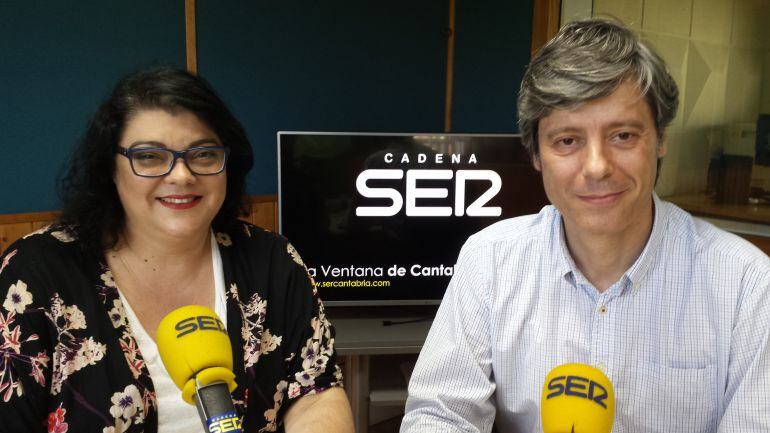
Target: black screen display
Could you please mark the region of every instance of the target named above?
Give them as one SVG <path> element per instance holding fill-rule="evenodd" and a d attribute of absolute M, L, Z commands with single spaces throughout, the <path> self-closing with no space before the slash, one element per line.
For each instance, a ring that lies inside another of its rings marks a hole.
<path fill-rule="evenodd" d="M 316 281 L 322 299 L 329 304 L 383 304 L 434 303 L 440 300 L 452 275 L 459 251 L 468 236 L 501 219 L 538 212 L 547 202 L 540 175 L 534 169 L 518 135 L 406 134 L 361 134 L 280 132 L 278 138 L 279 178 L 279 228 L 296 248 Z"/>

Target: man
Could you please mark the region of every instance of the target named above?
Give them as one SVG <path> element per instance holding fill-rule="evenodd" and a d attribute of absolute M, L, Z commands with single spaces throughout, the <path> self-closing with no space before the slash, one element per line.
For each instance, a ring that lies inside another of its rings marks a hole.
<path fill-rule="evenodd" d="M 518 103 L 521 133 L 552 204 L 538 214 L 502 221 L 471 237 L 462 249 L 453 277 L 411 378 L 402 432 L 489 432 L 496 420 L 498 432 L 541 432 L 540 401 L 544 378 L 553 367 L 570 362 L 586 363 L 603 371 L 613 383 L 616 402 L 614 432 L 770 432 L 770 259 L 748 243 L 697 219 L 671 204 L 661 201 L 653 191 L 662 157 L 666 154 L 666 129 L 678 107 L 678 91 L 662 60 L 625 28 L 611 21 L 590 20 L 569 24 L 534 57 L 522 83 Z"/>

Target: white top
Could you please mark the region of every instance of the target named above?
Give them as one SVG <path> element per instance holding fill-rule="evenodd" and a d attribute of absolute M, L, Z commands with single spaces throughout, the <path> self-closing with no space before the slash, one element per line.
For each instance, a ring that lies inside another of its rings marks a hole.
<path fill-rule="evenodd" d="M 127 300 L 119 290 L 120 299 L 123 304 L 130 328 L 146 364 L 155 389 L 158 417 L 158 433 L 205 433 L 202 423 L 195 407 L 185 402 L 181 396 L 181 392 L 175 385 L 160 358 L 156 342 L 149 335 L 139 321 Z M 226 299 L 224 279 L 221 258 L 214 234 L 211 238 L 212 260 L 215 289 L 215 312 L 226 326 Z"/>
<path fill-rule="evenodd" d="M 655 196 L 655 219 L 648 242 L 637 260 L 614 285 L 601 294 L 576 267 L 566 246 L 561 216 L 553 206 L 547 206 L 538 214 L 501 221 L 472 236 L 463 247 L 455 271 L 411 377 L 401 433 L 489 432 L 494 421 L 500 433 L 542 432 L 540 414 L 541 394 L 546 374 L 557 365 L 574 362 L 596 366 L 608 376 L 615 390 L 614 433 L 680 432 L 723 433 L 770 432 L 770 259 L 748 242 L 694 218 L 672 204 L 661 201 Z"/>

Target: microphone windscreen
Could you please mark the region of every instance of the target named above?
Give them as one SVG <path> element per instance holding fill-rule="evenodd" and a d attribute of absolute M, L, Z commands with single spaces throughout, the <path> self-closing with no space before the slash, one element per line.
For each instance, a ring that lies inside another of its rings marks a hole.
<path fill-rule="evenodd" d="M 583 364 L 571 363 L 558 366 L 547 375 L 543 388 L 541 402 L 541 416 L 544 433 L 607 433 L 611 432 L 614 416 L 614 393 L 612 385 L 606 375 L 596 368 Z"/>
<path fill-rule="evenodd" d="M 231 345 L 223 323 L 209 307 L 195 305 L 191 305 L 178 308 L 167 315 L 161 321 L 157 330 L 157 346 L 162 361 L 173 381 L 180 390 L 185 401 L 194 405 L 193 396 L 195 392 L 196 378 L 200 387 L 216 381 L 226 382 L 231 392 L 236 386 L 232 372 L 233 364 Z"/>

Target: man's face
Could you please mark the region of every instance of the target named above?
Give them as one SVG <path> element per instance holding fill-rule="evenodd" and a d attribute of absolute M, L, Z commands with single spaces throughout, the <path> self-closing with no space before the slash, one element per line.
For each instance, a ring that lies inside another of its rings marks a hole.
<path fill-rule="evenodd" d="M 665 144 L 658 145 L 658 138 L 651 109 L 635 85 L 624 82 L 611 95 L 588 102 L 569 110 L 555 110 L 539 121 L 538 132 L 539 155 L 534 162 L 535 168 L 542 172 L 545 190 L 550 201 L 562 214 L 567 232 L 597 236 L 629 234 L 635 229 L 649 230 L 652 219 L 652 196 L 656 175 L 656 160 L 666 154 Z"/>

